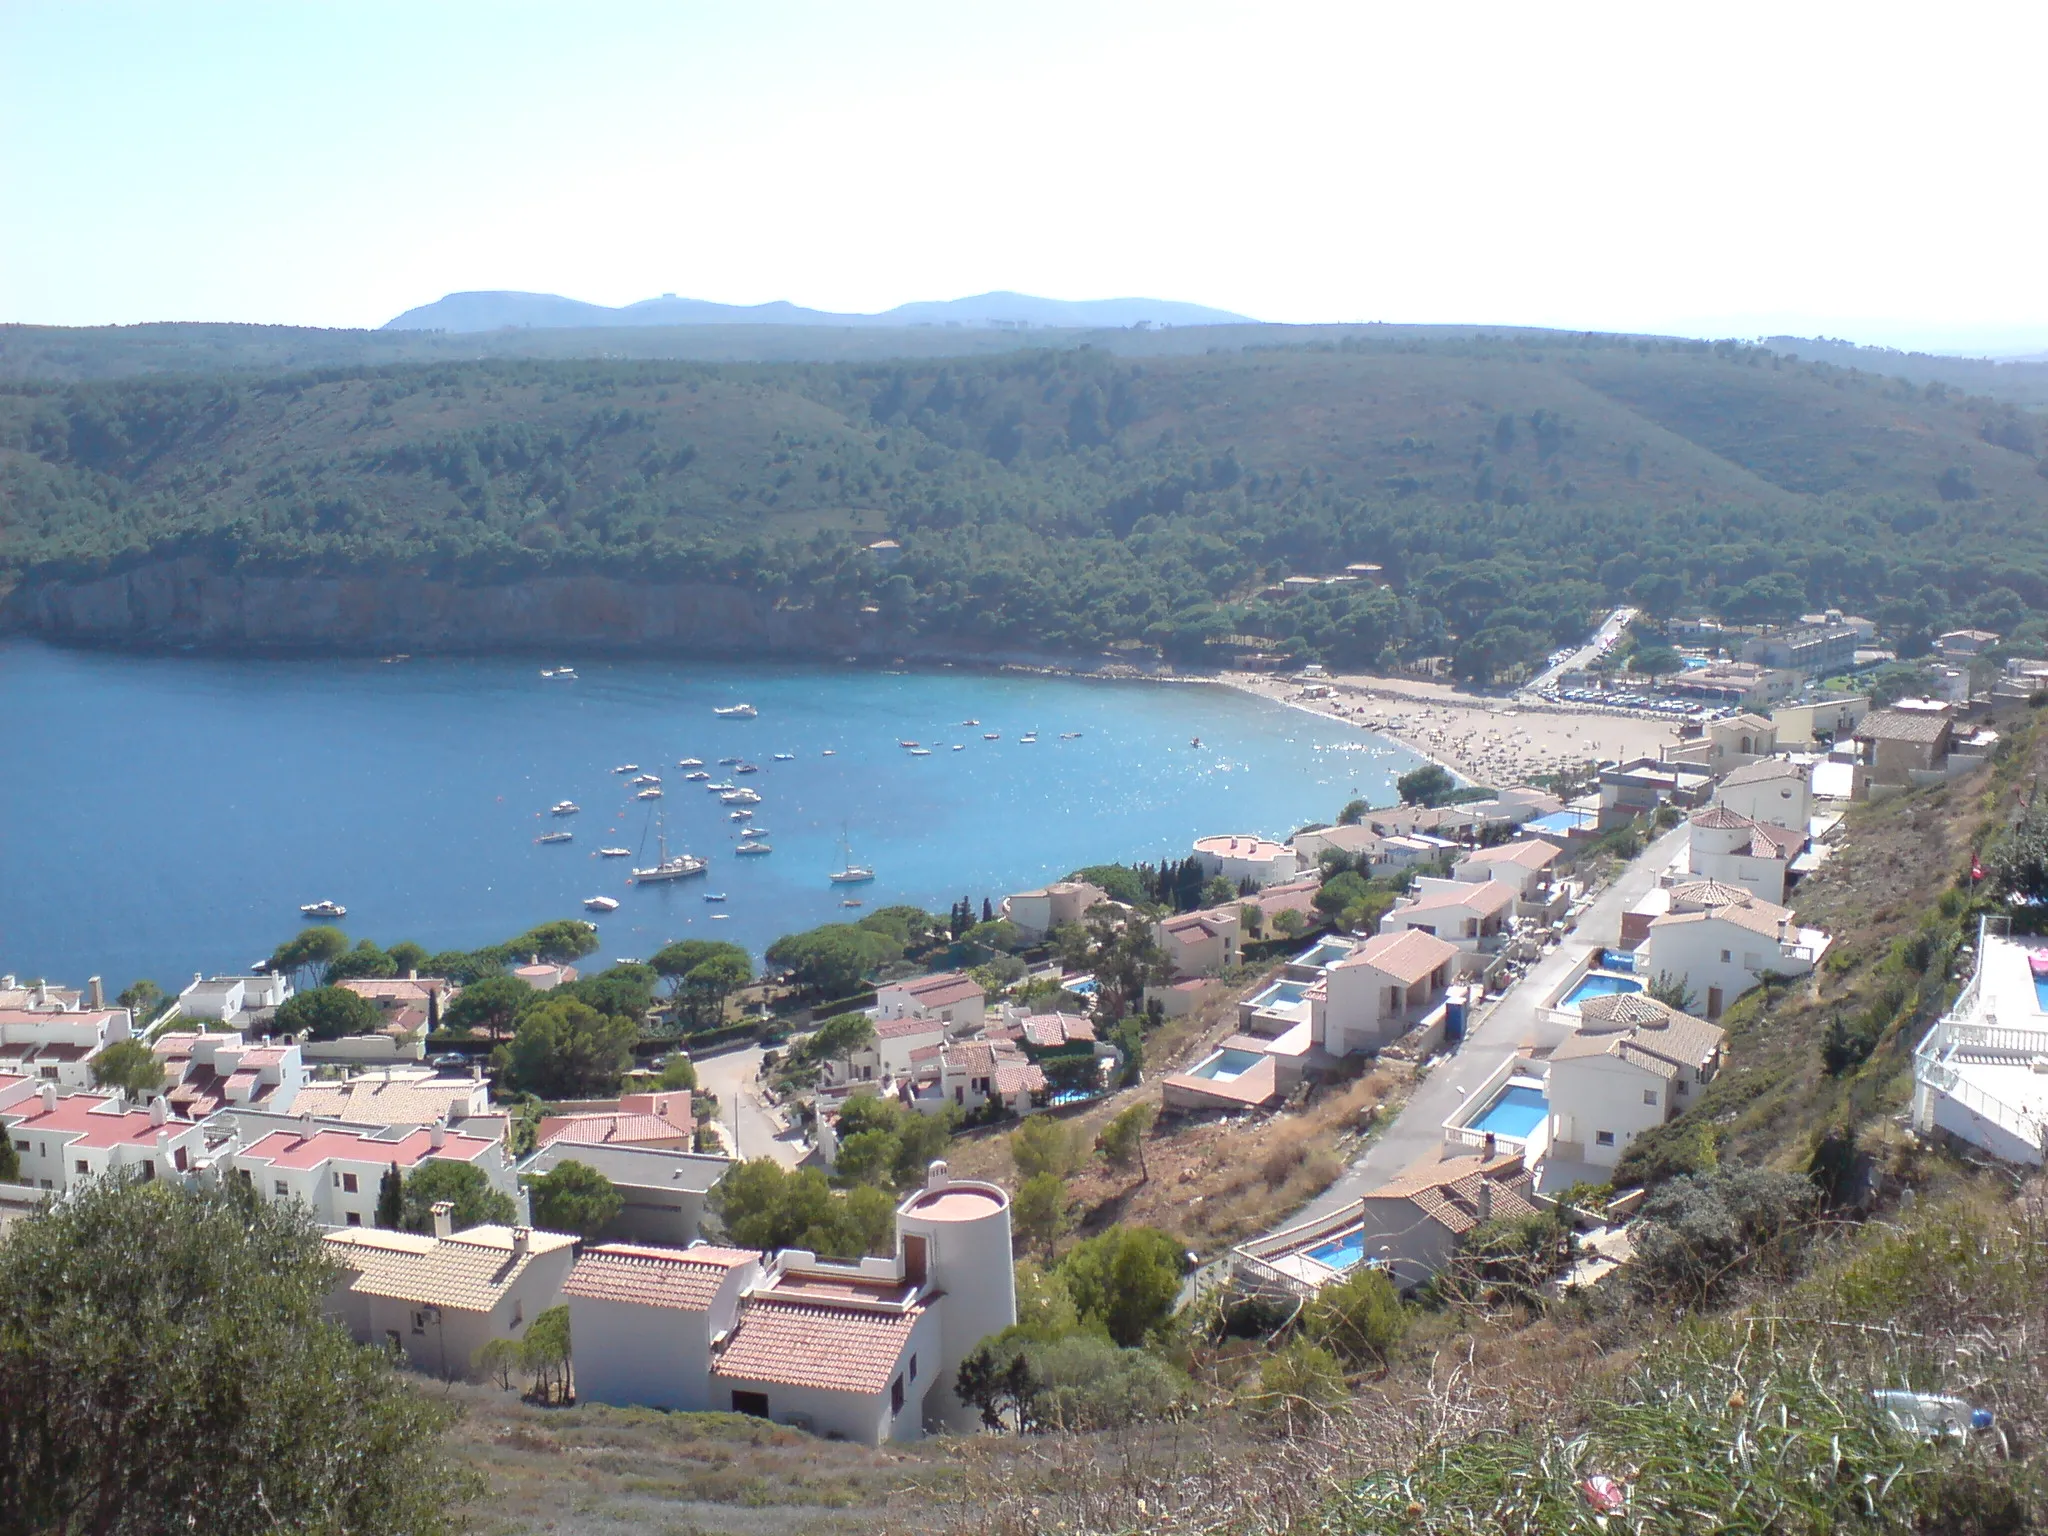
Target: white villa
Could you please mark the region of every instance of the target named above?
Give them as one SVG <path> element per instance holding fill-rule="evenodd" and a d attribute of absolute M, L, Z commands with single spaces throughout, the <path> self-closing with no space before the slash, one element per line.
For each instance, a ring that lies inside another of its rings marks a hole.
<path fill-rule="evenodd" d="M 2004 918 L 1983 919 L 1974 974 L 1953 1006 L 1929 1031 L 1915 1050 L 1913 1124 L 1922 1134 L 1943 1131 L 2008 1161 L 2040 1167 L 2048 1140 L 2048 940 L 2010 938 Z"/>
<path fill-rule="evenodd" d="M 294 1128 L 272 1130 L 222 1156 L 217 1165 L 224 1174 L 239 1175 L 265 1198 L 276 1203 L 295 1198 L 307 1206 L 322 1225 L 333 1227 L 374 1227 L 378 1195 L 384 1175 L 395 1165 L 404 1177 L 432 1160 L 464 1162 L 483 1169 L 491 1184 L 516 1200 L 520 1193 L 502 1141 L 452 1132 L 440 1126 L 408 1131 L 314 1124 L 309 1114 Z"/>
<path fill-rule="evenodd" d="M 1634 973 L 1652 982 L 1667 975 L 1681 979 L 1708 1020 L 1719 1018 L 1728 1005 L 1766 979 L 1809 975 L 1824 957 L 1832 938 L 1822 930 L 1798 926 L 1791 910 L 1752 896 L 1748 891 L 1711 882 L 1696 882 L 1670 889 L 1669 911 L 1648 921 L 1647 936 L 1634 954 Z"/>
<path fill-rule="evenodd" d="M 1026 942 L 1040 942 L 1055 926 L 1080 922 L 1088 910 L 1109 900 L 1107 893 L 1091 883 L 1082 881 L 1061 881 L 1041 888 L 1015 893 L 1007 897 L 1001 905 L 1001 915 L 1015 925 Z"/>
<path fill-rule="evenodd" d="M 1193 853 L 1208 878 L 1221 877 L 1238 886 L 1248 881 L 1260 888 L 1292 880 L 1299 871 L 1299 864 L 1293 849 L 1287 845 L 1259 835 L 1240 834 L 1202 837 L 1193 844 Z"/>
<path fill-rule="evenodd" d="M 138 1173 L 145 1179 L 176 1176 L 195 1168 L 206 1148 L 201 1124 L 173 1119 L 161 1097 L 145 1108 L 131 1107 L 123 1095 L 80 1092 L 61 1096 L 53 1083 L 44 1082 L 30 1096 L 17 1092 L 0 1117 L 19 1159 L 21 1181 L 40 1190 L 61 1193 L 77 1181 L 117 1172 Z M 0 1083 L 22 1084 L 22 1078 L 0 1079 Z"/>
<path fill-rule="evenodd" d="M 956 1034 L 980 1029 L 985 1020 L 985 1000 L 982 985 L 964 972 L 943 972 L 883 983 L 876 988 L 876 1002 L 872 1012 L 877 1024 L 899 1019 L 917 1019 L 943 1024 Z"/>
<path fill-rule="evenodd" d="M 1241 944 L 1241 919 L 1235 907 L 1220 907 L 1167 917 L 1154 924 L 1154 941 L 1166 956 L 1174 981 L 1197 976 L 1212 976 L 1237 963 Z"/>
<path fill-rule="evenodd" d="M 13 1006 L 0 1006 L 0 1071 L 54 1084 L 65 1093 L 91 1088 L 90 1059 L 103 1048 L 132 1036 L 132 1016 L 127 1008 L 103 1006 L 98 978 L 89 983 L 87 997 L 46 987 L 14 988 L 0 985 L 0 992 L 12 993 Z"/>
<path fill-rule="evenodd" d="M 1449 941 L 1414 929 L 1376 935 L 1330 966 L 1308 992 L 1313 1041 L 1333 1056 L 1376 1050 L 1395 1041 L 1443 1005 L 1459 952 Z"/>
<path fill-rule="evenodd" d="M 1553 1158 L 1611 1168 L 1637 1135 L 1677 1117 L 1718 1070 L 1726 1039 L 1724 1030 L 1638 993 L 1619 993 L 1587 998 L 1579 1005 L 1579 1028 L 1551 1053 L 1545 1087 L 1549 1118 L 1548 1155 Z"/>

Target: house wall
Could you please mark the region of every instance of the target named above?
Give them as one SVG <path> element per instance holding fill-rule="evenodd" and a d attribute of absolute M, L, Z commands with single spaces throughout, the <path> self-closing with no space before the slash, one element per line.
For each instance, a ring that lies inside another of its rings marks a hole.
<path fill-rule="evenodd" d="M 729 1401 L 712 1401 L 708 1314 L 571 1296 L 569 1302 L 578 1401 L 682 1411 L 703 1411 L 729 1408 Z"/>
<path fill-rule="evenodd" d="M 891 1380 L 900 1375 L 905 1381 L 904 1408 L 892 1413 L 889 1386 L 871 1395 L 754 1381 L 720 1374 L 710 1379 L 711 1409 L 731 1412 L 733 1391 L 762 1392 L 768 1399 L 768 1416 L 777 1423 L 805 1422 L 812 1433 L 873 1445 L 889 1440 L 915 1440 L 923 1434 L 928 1393 L 940 1383 L 938 1309 L 927 1310 L 913 1328 L 895 1364 Z M 910 1361 L 917 1360 L 916 1380 L 910 1380 Z"/>
<path fill-rule="evenodd" d="M 1426 1282 L 1447 1263 L 1455 1247 L 1455 1238 L 1442 1224 L 1422 1214 L 1407 1198 L 1379 1199 L 1367 1194 L 1361 1202 L 1366 1259 L 1386 1258 L 1398 1290 L 1406 1292 Z"/>
<path fill-rule="evenodd" d="M 636 1242 L 679 1247 L 686 1246 L 701 1234 L 705 1197 L 700 1192 L 614 1182 L 624 1200 L 620 1213 L 594 1237 L 599 1241 Z"/>
<path fill-rule="evenodd" d="M 1745 889 L 1761 899 L 1782 905 L 1785 892 L 1787 865 L 1785 861 L 1751 857 L 1746 853 L 1724 853 L 1696 846 L 1689 859 L 1690 870 L 1694 875 Z M 1695 829 L 1693 836 L 1697 841 L 1701 829 Z"/>
<path fill-rule="evenodd" d="M 1611 1168 L 1636 1135 L 1665 1123 L 1671 1112 L 1670 1081 L 1613 1056 L 1570 1058 L 1552 1063 L 1547 1080 L 1552 1154 L 1562 1158 Z M 1612 1140 L 1604 1146 L 1599 1141 L 1599 1132 L 1610 1132 Z M 1644 1104 L 1644 1093 L 1654 1094 L 1654 1103 Z"/>
<path fill-rule="evenodd" d="M 1812 794 L 1807 777 L 1789 776 L 1745 784 L 1720 786 L 1715 797 L 1718 803 L 1752 820 L 1803 831 L 1808 827 L 1812 816 Z"/>
<path fill-rule="evenodd" d="M 1694 995 L 1694 1013 L 1714 1018 L 1768 974 L 1803 975 L 1810 966 L 1785 959 L 1777 941 L 1735 924 L 1711 918 L 1695 923 L 1653 922 L 1647 942 L 1647 962 L 1637 969 L 1651 981 L 1666 973 L 1683 977 Z"/>

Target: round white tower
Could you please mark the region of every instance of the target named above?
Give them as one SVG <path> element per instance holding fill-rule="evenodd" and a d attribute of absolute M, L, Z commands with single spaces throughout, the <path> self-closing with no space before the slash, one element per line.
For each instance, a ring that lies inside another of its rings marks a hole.
<path fill-rule="evenodd" d="M 943 1160 L 931 1163 L 925 1188 L 900 1205 L 897 1215 L 899 1255 L 912 1276 L 922 1269 L 932 1290 L 940 1293 L 940 1359 L 931 1363 L 933 1374 L 925 1395 L 925 1420 L 958 1432 L 972 1432 L 980 1426 L 979 1411 L 960 1402 L 953 1388 L 959 1364 L 985 1338 L 1015 1324 L 1016 1308 L 1009 1196 L 1000 1187 L 982 1182 L 952 1180 Z"/>

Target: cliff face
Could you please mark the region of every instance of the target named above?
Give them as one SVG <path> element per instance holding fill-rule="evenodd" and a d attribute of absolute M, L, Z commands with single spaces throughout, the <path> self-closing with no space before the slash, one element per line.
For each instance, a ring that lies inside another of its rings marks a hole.
<path fill-rule="evenodd" d="M 92 580 L 28 585 L 14 590 L 0 606 L 3 627 L 59 641 L 214 648 L 391 651 L 482 650 L 562 646 L 743 655 L 904 654 L 919 647 L 878 625 L 825 618 L 808 609 L 783 609 L 761 594 L 704 583 L 642 583 L 601 576 L 547 577 L 500 585 L 471 585 L 419 576 L 247 574 L 213 570 L 201 559 L 184 559 L 147 565 Z"/>

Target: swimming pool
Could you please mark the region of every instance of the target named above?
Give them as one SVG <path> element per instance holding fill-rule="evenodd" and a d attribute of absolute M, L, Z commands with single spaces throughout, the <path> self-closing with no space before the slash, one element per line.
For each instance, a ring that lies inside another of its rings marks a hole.
<path fill-rule="evenodd" d="M 1642 980 L 1632 976 L 1624 976 L 1589 970 L 1562 1000 L 1559 1006 L 1564 1009 L 1571 1009 L 1587 998 L 1627 993 L 1641 992 L 1645 988 Z"/>
<path fill-rule="evenodd" d="M 1302 954 L 1294 958 L 1291 964 L 1320 969 L 1329 966 L 1346 957 L 1352 952 L 1353 946 L 1333 939 L 1324 939 Z"/>
<path fill-rule="evenodd" d="M 1281 980 L 1268 987 L 1250 1001 L 1255 1008 L 1281 1007 L 1291 1007 L 1301 1002 L 1310 986 L 1309 982 L 1293 980 Z"/>
<path fill-rule="evenodd" d="M 1364 1232 L 1360 1226 L 1307 1250 L 1306 1256 L 1334 1270 L 1344 1270 L 1354 1266 L 1364 1257 Z"/>
<path fill-rule="evenodd" d="M 1593 818 L 1592 813 L 1568 810 L 1564 810 L 1531 820 L 1526 825 L 1526 831 L 1563 835 L 1587 827 Z"/>
<path fill-rule="evenodd" d="M 1190 1071 L 1190 1075 L 1215 1081 L 1231 1081 L 1243 1075 L 1262 1059 L 1260 1053 L 1235 1049 L 1222 1049 Z"/>
<path fill-rule="evenodd" d="M 1525 1141 L 1533 1130 L 1544 1122 L 1548 1112 L 1547 1099 L 1542 1089 L 1522 1084 L 1508 1084 L 1477 1119 L 1470 1122 L 1470 1128 L 1477 1131 Z"/>
<path fill-rule="evenodd" d="M 2043 1012 L 2048 1012 L 2048 978 L 2037 977 L 2033 978 L 2037 999 L 2037 1005 Z"/>

